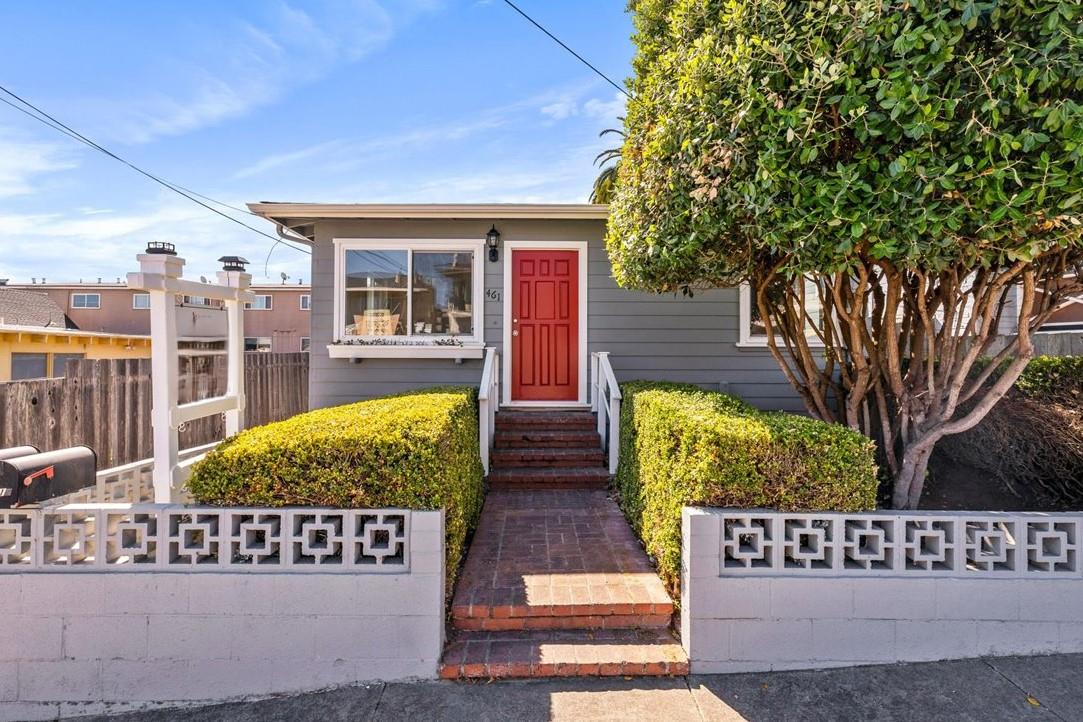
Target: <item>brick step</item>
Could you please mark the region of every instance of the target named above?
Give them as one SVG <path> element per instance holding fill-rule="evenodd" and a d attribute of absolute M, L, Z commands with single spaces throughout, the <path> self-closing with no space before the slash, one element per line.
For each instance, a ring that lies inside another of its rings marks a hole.
<path fill-rule="evenodd" d="M 527 429 L 518 429 L 507 431 L 496 431 L 494 439 L 494 447 L 498 449 L 505 448 L 585 448 L 596 449 L 601 447 L 601 438 L 594 428 L 590 430 L 574 429 L 565 430 Z"/>
<path fill-rule="evenodd" d="M 580 429 L 587 430 L 596 429 L 596 419 L 592 412 L 586 411 L 518 411 L 504 410 L 497 413 L 495 417 L 495 431 L 518 429 L 549 429 L 553 430 L 570 429 Z"/>
<path fill-rule="evenodd" d="M 666 629 L 637 630 L 468 632 L 458 632 L 445 651 L 440 667 L 440 677 L 447 679 L 598 676 L 679 676 L 688 674 L 688 661 L 683 649 Z"/>
<path fill-rule="evenodd" d="M 607 487 L 610 476 L 608 470 L 603 467 L 577 467 L 555 468 L 493 468 L 489 474 L 488 479 L 491 489 L 600 489 Z"/>
<path fill-rule="evenodd" d="M 555 468 L 562 467 L 567 468 L 600 467 L 604 465 L 604 452 L 599 448 L 592 449 L 560 448 L 505 448 L 493 450 L 491 457 L 495 468 L 533 468 L 538 467 Z"/>

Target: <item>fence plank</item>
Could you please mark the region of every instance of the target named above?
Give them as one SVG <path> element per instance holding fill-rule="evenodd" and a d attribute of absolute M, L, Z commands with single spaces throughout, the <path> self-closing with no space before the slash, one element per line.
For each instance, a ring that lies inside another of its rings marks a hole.
<path fill-rule="evenodd" d="M 0 383 L 0 448 L 31 443 L 44 451 L 82 444 L 92 447 L 98 455 L 98 468 L 107 468 L 150 457 L 153 453 L 151 427 L 151 368 L 149 358 L 69 361 L 65 377 Z M 282 420 L 308 409 L 308 353 L 247 353 L 245 361 L 246 427 Z M 198 400 L 226 393 L 226 360 L 224 356 L 193 356 L 180 358 L 179 390 L 181 402 Z M 217 416 L 192 422 L 180 433 L 182 449 L 222 439 L 225 421 Z"/>

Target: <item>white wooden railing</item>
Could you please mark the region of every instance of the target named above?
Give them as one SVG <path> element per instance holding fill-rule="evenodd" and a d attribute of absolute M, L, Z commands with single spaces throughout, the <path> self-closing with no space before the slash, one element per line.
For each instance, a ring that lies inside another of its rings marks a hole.
<path fill-rule="evenodd" d="M 619 439 L 620 411 L 622 395 L 609 360 L 609 352 L 593 352 L 591 356 L 591 408 L 597 415 L 598 433 L 602 437 L 603 447 L 608 450 L 608 465 L 610 474 L 616 474 L 619 456 Z"/>
<path fill-rule="evenodd" d="M 491 347 L 486 349 L 482 374 L 478 392 L 479 408 L 479 444 L 482 463 L 485 475 L 489 474 L 490 462 L 490 453 L 495 433 L 495 418 L 500 398 L 500 357 L 496 349 Z"/>

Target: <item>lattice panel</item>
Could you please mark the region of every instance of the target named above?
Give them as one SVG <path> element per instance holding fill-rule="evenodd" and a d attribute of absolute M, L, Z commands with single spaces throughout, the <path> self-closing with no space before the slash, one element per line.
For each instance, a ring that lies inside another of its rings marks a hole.
<path fill-rule="evenodd" d="M 1083 514 L 1000 513 L 864 514 L 745 512 L 719 510 L 721 574 L 797 575 L 818 573 L 847 575 L 1008 576 L 1083 576 Z"/>
<path fill-rule="evenodd" d="M 363 573 L 403 573 L 409 571 L 411 513 L 406 510 L 277 509 L 231 509 L 144 504 L 75 504 L 67 507 L 26 510 L 0 510 L 0 571 L 79 569 L 131 571 L 140 569 L 215 570 L 246 571 L 287 569 Z"/>

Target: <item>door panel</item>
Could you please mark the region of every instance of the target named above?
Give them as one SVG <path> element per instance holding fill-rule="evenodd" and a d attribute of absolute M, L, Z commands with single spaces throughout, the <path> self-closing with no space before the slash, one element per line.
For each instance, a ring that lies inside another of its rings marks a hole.
<path fill-rule="evenodd" d="M 530 250 L 512 250 L 512 367 L 512 401 L 578 401 L 579 338 L 578 299 L 578 252 L 565 250 L 534 251 Z"/>

